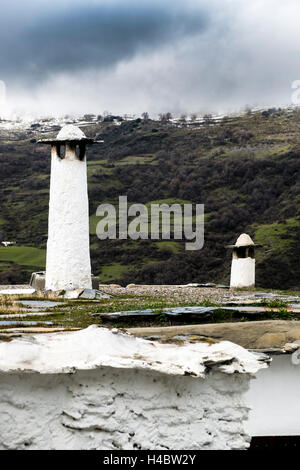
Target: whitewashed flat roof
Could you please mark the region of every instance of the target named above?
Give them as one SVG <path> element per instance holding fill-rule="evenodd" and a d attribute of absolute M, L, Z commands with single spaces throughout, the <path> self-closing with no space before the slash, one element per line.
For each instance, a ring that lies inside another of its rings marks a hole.
<path fill-rule="evenodd" d="M 208 366 L 228 374 L 237 373 L 245 373 L 254 374 L 259 370 L 268 366 L 263 357 L 250 352 L 242 347 L 227 341 L 211 344 L 204 342 L 176 344 L 165 344 L 155 341 L 149 341 L 118 331 L 93 325 L 83 330 L 72 332 L 45 334 L 38 334 L 14 339 L 10 342 L 0 342 L 0 372 L 70 373 L 79 370 L 86 370 L 107 367 L 146 370 L 171 375 L 191 375 L 197 377 L 205 377 Z"/>

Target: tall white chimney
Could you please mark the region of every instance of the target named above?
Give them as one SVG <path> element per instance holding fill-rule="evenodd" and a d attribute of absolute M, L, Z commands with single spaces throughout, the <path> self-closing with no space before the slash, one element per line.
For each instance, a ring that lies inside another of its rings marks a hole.
<path fill-rule="evenodd" d="M 86 143 L 93 143 L 93 140 L 87 138 L 79 128 L 73 125 L 67 125 L 61 129 L 56 139 L 52 140 L 43 140 L 38 143 L 51 144 L 51 168 L 50 193 L 46 271 L 46 290 L 65 290 L 81 288 L 92 288 L 89 240 L 89 216 L 87 182 Z"/>

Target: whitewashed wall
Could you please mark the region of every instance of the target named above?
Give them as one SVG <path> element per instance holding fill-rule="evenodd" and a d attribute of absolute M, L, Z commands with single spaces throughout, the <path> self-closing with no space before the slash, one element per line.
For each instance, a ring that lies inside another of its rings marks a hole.
<path fill-rule="evenodd" d="M 251 381 L 250 388 L 246 395 L 246 399 L 248 406 L 252 408 L 247 425 L 247 430 L 251 436 L 273 436 L 300 435 L 300 365 L 294 365 L 291 359 L 292 355 L 274 355 L 270 368 L 257 372 L 256 379 Z"/>
<path fill-rule="evenodd" d="M 98 369 L 89 371 L 79 372 L 73 375 L 65 374 L 46 375 L 36 374 L 5 374 L 0 376 L 0 449 L 242 449 L 247 448 L 249 440 L 244 430 L 244 423 L 249 413 L 243 403 L 242 396 L 248 386 L 248 375 L 213 373 L 205 379 L 188 377 L 165 376 L 133 370 Z"/>
<path fill-rule="evenodd" d="M 255 259 L 249 257 L 245 258 L 232 259 L 231 271 L 230 286 L 235 288 L 252 287 L 255 285 Z"/>
<path fill-rule="evenodd" d="M 249 411 L 243 400 L 253 373 L 267 366 L 263 359 L 232 343 L 226 341 L 211 344 L 207 342 L 168 344 L 137 338 L 117 330 L 110 330 L 93 325 L 84 330 L 66 333 L 40 334 L 18 338 L 8 342 L 0 342 L 0 449 L 162 449 L 246 449 L 250 440 L 244 430 Z"/>

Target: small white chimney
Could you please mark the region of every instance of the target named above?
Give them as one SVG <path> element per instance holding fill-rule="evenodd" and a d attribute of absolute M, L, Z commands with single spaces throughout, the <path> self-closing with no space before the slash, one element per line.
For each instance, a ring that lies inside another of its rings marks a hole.
<path fill-rule="evenodd" d="M 230 287 L 237 288 L 247 288 L 255 286 L 255 245 L 251 238 L 248 234 L 242 233 L 238 238 L 235 245 L 231 245 L 228 247 L 233 249 L 233 253 L 232 260 L 231 270 Z"/>
<path fill-rule="evenodd" d="M 73 125 L 67 125 L 61 129 L 56 139 L 38 142 L 51 145 L 51 168 L 50 191 L 46 271 L 46 290 L 65 290 L 81 288 L 92 288 L 89 240 L 89 216 L 87 182 L 86 143 L 93 143 L 93 140 L 86 138 L 85 134 L 77 127 Z"/>

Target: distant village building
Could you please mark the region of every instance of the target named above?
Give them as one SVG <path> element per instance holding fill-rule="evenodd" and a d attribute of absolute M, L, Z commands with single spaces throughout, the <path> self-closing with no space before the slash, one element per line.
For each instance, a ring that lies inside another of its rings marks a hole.
<path fill-rule="evenodd" d="M 59 133 L 56 139 L 39 141 L 39 143 L 51 145 L 51 174 L 47 252 L 46 265 L 46 290 L 64 290 L 82 288 L 92 289 L 91 267 L 89 243 L 89 218 L 87 182 L 86 145 L 94 141 L 87 138 L 79 128 L 73 125 L 66 125 Z"/>
<path fill-rule="evenodd" d="M 2 240 L 1 245 L 5 247 L 16 245 L 16 242 L 8 241 L 3 241 Z"/>
<path fill-rule="evenodd" d="M 255 245 L 251 238 L 248 234 L 242 233 L 238 238 L 235 244 L 228 247 L 233 249 L 230 283 L 230 287 L 237 288 L 247 288 L 255 286 Z"/>

